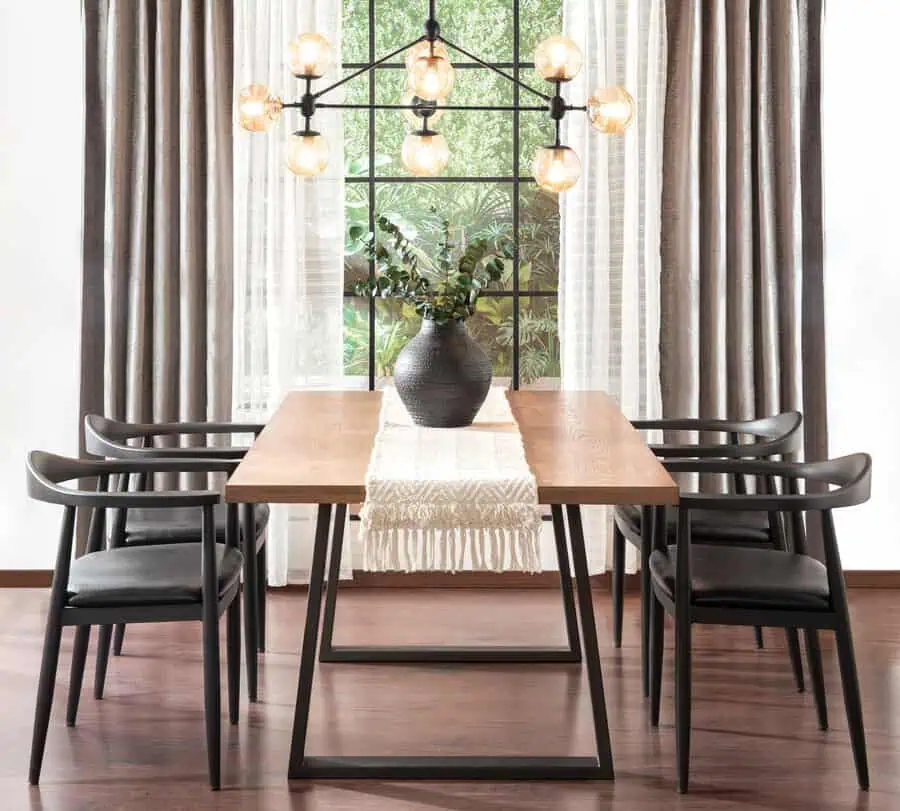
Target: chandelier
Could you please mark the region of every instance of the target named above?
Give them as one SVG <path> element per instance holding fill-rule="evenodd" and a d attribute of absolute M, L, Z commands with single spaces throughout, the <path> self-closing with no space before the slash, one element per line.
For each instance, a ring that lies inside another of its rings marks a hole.
<path fill-rule="evenodd" d="M 298 109 L 304 120 L 303 128 L 290 135 L 287 152 L 287 166 L 296 176 L 311 177 L 321 174 L 327 167 L 331 149 L 322 134 L 313 129 L 313 119 L 318 109 L 389 109 L 401 111 L 413 127 L 403 141 L 401 156 L 404 166 L 412 175 L 425 177 L 441 175 L 449 161 L 449 149 L 446 138 L 433 128 L 445 111 L 531 111 L 547 113 L 555 126 L 555 142 L 538 150 L 532 167 L 536 183 L 549 192 L 563 192 L 575 186 L 581 173 L 581 161 L 573 149 L 560 142 L 561 122 L 569 111 L 585 112 L 593 128 L 604 134 L 622 134 L 632 121 L 635 106 L 632 96 L 622 87 L 608 87 L 595 91 L 583 106 L 568 104 L 562 96 L 562 85 L 572 80 L 581 69 L 583 57 L 576 43 L 563 36 L 550 36 L 537 46 L 534 60 L 536 72 L 552 86 L 552 93 L 542 92 L 444 38 L 435 14 L 435 0 L 429 0 L 429 14 L 423 36 L 321 89 L 313 90 L 313 82 L 320 79 L 335 66 L 335 52 L 329 40 L 317 33 L 299 34 L 288 46 L 287 61 L 291 74 L 304 82 L 304 92 L 298 101 L 285 102 L 262 84 L 251 84 L 240 93 L 238 108 L 241 127 L 252 132 L 267 132 L 285 109 Z M 448 102 L 456 74 L 450 56 L 451 51 L 495 72 L 539 100 L 535 105 L 489 106 L 457 105 Z M 331 91 L 403 53 L 408 74 L 406 89 L 398 104 L 345 104 L 320 101 Z"/>

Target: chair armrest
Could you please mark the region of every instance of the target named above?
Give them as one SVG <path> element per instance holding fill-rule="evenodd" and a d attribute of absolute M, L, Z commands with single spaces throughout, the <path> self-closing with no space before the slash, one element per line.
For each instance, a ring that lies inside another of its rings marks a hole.
<path fill-rule="evenodd" d="M 714 419 L 692 418 L 660 418 L 648 420 L 631 420 L 632 426 L 639 430 L 676 430 L 728 433 L 742 433 L 747 431 L 747 423 L 742 421 L 734 421 Z"/>
<path fill-rule="evenodd" d="M 773 442 L 760 442 L 733 444 L 682 444 L 670 443 L 653 444 L 648 447 L 658 457 L 662 459 L 704 458 L 746 459 L 759 458 L 779 453 L 778 449 L 773 449 Z"/>
<path fill-rule="evenodd" d="M 691 431 L 701 433 L 728 433 L 730 442 L 723 444 L 681 443 L 663 443 L 654 445 L 653 450 L 660 458 L 689 457 L 717 457 L 734 458 L 767 457 L 792 453 L 800 449 L 802 442 L 802 415 L 795 410 L 751 420 L 728 420 L 697 418 L 668 418 L 632 421 L 632 425 L 639 430 Z M 754 438 L 754 442 L 746 443 L 738 441 L 741 436 Z"/>
<path fill-rule="evenodd" d="M 248 447 L 225 447 L 221 448 L 204 446 L 198 447 L 134 447 L 122 444 L 105 441 L 101 444 L 97 443 L 91 443 L 87 451 L 93 455 L 113 459 L 151 460 L 155 459 L 212 461 L 219 460 L 230 460 L 234 462 L 240 461 L 249 449 Z"/>
<path fill-rule="evenodd" d="M 264 429 L 265 424 L 257 423 L 213 422 L 172 422 L 170 423 L 155 423 L 141 426 L 148 429 L 148 433 L 155 435 L 239 434 L 250 433 L 257 435 Z"/>
<path fill-rule="evenodd" d="M 206 459 L 83 460 L 59 456 L 41 451 L 33 451 L 28 454 L 26 463 L 28 494 L 37 500 L 64 505 L 109 508 L 165 508 L 213 505 L 221 501 L 221 493 L 207 490 L 179 491 L 102 492 L 65 487 L 60 484 L 69 480 L 134 473 L 232 473 L 238 463 L 234 460 Z"/>
<path fill-rule="evenodd" d="M 681 508 L 727 511 L 793 511 L 822 510 L 859 504 L 869 499 L 871 484 L 871 458 L 868 454 L 858 453 L 832 460 L 817 462 L 785 462 L 758 460 L 714 459 L 688 459 L 666 460 L 662 463 L 670 473 L 720 473 L 775 477 L 790 483 L 789 492 L 782 494 L 774 493 L 756 494 L 680 493 Z M 795 484 L 800 481 L 811 481 L 834 485 L 835 489 L 818 492 L 799 493 Z"/>
<path fill-rule="evenodd" d="M 140 439 L 149 440 L 156 436 L 190 436 L 252 433 L 257 436 L 264 426 L 257 423 L 205 422 L 187 422 L 140 424 L 124 423 L 96 415 L 86 415 L 84 423 L 85 445 L 87 452 L 95 456 L 118 458 L 168 458 L 241 459 L 248 447 L 163 447 L 137 447 L 126 444 L 129 439 Z"/>

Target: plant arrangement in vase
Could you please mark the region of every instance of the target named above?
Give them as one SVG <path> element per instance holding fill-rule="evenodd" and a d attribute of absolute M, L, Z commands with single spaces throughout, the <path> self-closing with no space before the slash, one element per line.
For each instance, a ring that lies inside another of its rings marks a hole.
<path fill-rule="evenodd" d="M 557 196 L 541 190 L 535 183 L 521 187 L 518 285 L 522 297 L 481 295 L 475 316 L 466 320 L 467 329 L 491 358 L 494 378 L 512 378 L 515 347 L 517 343 L 521 384 L 528 385 L 544 378 L 560 378 L 560 364 L 555 295 L 546 295 L 557 288 L 559 252 L 559 206 Z M 496 245 L 513 239 L 513 189 L 500 184 L 397 183 L 379 186 L 376 207 L 428 256 L 436 256 L 445 237 L 443 219 L 449 219 L 457 256 L 464 237 L 470 242 L 483 238 Z M 375 298 L 373 359 L 376 378 L 392 377 L 397 354 L 418 331 L 421 323 L 413 304 L 388 298 Z M 353 291 L 356 282 L 369 276 L 366 248 L 369 238 L 369 199 L 366 184 L 347 184 L 345 235 L 345 274 L 348 290 Z M 369 311 L 357 296 L 346 296 L 344 308 L 344 366 L 346 375 L 365 377 L 369 369 Z M 503 279 L 490 287 L 511 292 L 514 282 L 513 260 L 504 258 Z M 348 160 L 346 176 L 366 176 L 369 159 Z M 391 157 L 376 153 L 375 166 L 390 166 Z M 518 341 L 513 341 L 517 308 L 519 324 Z M 422 205 L 423 199 L 434 201 L 431 207 Z"/>
<path fill-rule="evenodd" d="M 503 277 L 504 260 L 513 256 L 513 244 L 507 239 L 478 239 L 462 246 L 458 260 L 452 260 L 456 247 L 451 241 L 449 220 L 443 221 L 443 236 L 435 256 L 430 257 L 414 244 L 390 218 L 381 215 L 377 220 L 378 232 L 366 238 L 366 254 L 375 264 L 375 275 L 355 284 L 356 295 L 398 299 L 412 306 L 423 319 L 421 330 L 398 355 L 394 370 L 394 382 L 400 396 L 416 423 L 432 427 L 457 427 L 471 424 L 487 394 L 492 376 L 490 361 L 466 329 L 465 320 L 473 315 L 480 292 Z"/>
<path fill-rule="evenodd" d="M 443 220 L 443 237 L 436 256 L 431 258 L 415 245 L 392 220 L 381 215 L 376 222 L 383 239 L 371 234 L 366 243 L 366 256 L 375 262 L 375 276 L 355 283 L 356 295 L 395 298 L 411 304 L 419 315 L 440 325 L 464 320 L 474 314 L 478 296 L 487 286 L 502 279 L 504 268 L 503 259 L 513 258 L 512 241 L 505 239 L 478 239 L 465 246 L 459 259 L 454 262 L 452 258 L 455 246 L 451 241 L 449 220 Z"/>

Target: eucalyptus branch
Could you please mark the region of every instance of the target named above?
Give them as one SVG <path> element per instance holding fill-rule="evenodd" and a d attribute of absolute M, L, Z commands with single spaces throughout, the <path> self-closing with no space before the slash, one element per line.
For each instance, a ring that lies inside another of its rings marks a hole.
<path fill-rule="evenodd" d="M 366 255 L 376 266 L 375 276 L 355 284 L 356 295 L 399 299 L 411 304 L 420 315 L 441 324 L 465 319 L 474 314 L 481 290 L 502 279 L 505 261 L 513 258 L 513 244 L 505 238 L 475 240 L 468 244 L 455 265 L 452 260 L 453 248 L 449 221 L 445 219 L 442 224 L 442 239 L 435 262 L 438 275 L 434 277 L 434 269 L 421 267 L 418 249 L 399 227 L 387 217 L 379 216 L 376 233 L 369 235 L 366 245 Z"/>

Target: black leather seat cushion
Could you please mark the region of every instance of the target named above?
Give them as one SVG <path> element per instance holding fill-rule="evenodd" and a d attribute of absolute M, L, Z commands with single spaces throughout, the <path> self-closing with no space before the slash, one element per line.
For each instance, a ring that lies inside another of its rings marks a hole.
<path fill-rule="evenodd" d="M 756 511 L 739 511 L 691 510 L 691 536 L 693 541 L 719 541 L 733 543 L 770 543 L 768 514 Z M 616 507 L 616 517 L 635 535 L 641 535 L 642 508 L 634 506 Z M 677 527 L 677 508 L 667 508 L 667 533 L 669 540 L 674 541 Z"/>
<path fill-rule="evenodd" d="M 753 548 L 722 545 L 699 545 L 691 547 L 691 566 L 693 601 L 694 605 L 742 608 L 767 608 L 820 610 L 829 608 L 829 592 L 825 565 L 810 557 L 766 548 Z M 650 557 L 650 574 L 672 597 L 674 593 L 676 546 L 669 546 L 669 555 L 655 550 Z"/>
<path fill-rule="evenodd" d="M 189 603 L 201 602 L 202 593 L 200 544 L 178 544 L 125 547 L 88 554 L 73 561 L 69 578 L 68 605 L 84 607 Z M 244 559 L 240 551 L 217 543 L 216 548 L 220 595 L 239 579 Z"/>
<path fill-rule="evenodd" d="M 201 541 L 201 510 L 195 507 L 187 508 L 180 507 L 169 509 L 130 509 L 127 514 L 125 535 L 127 544 L 147 544 L 197 542 Z M 214 508 L 214 522 L 217 542 L 224 544 L 226 533 L 227 504 L 216 504 Z M 256 526 L 256 537 L 259 538 L 268 523 L 269 515 L 269 507 L 265 504 L 257 504 L 254 508 L 254 518 Z"/>

